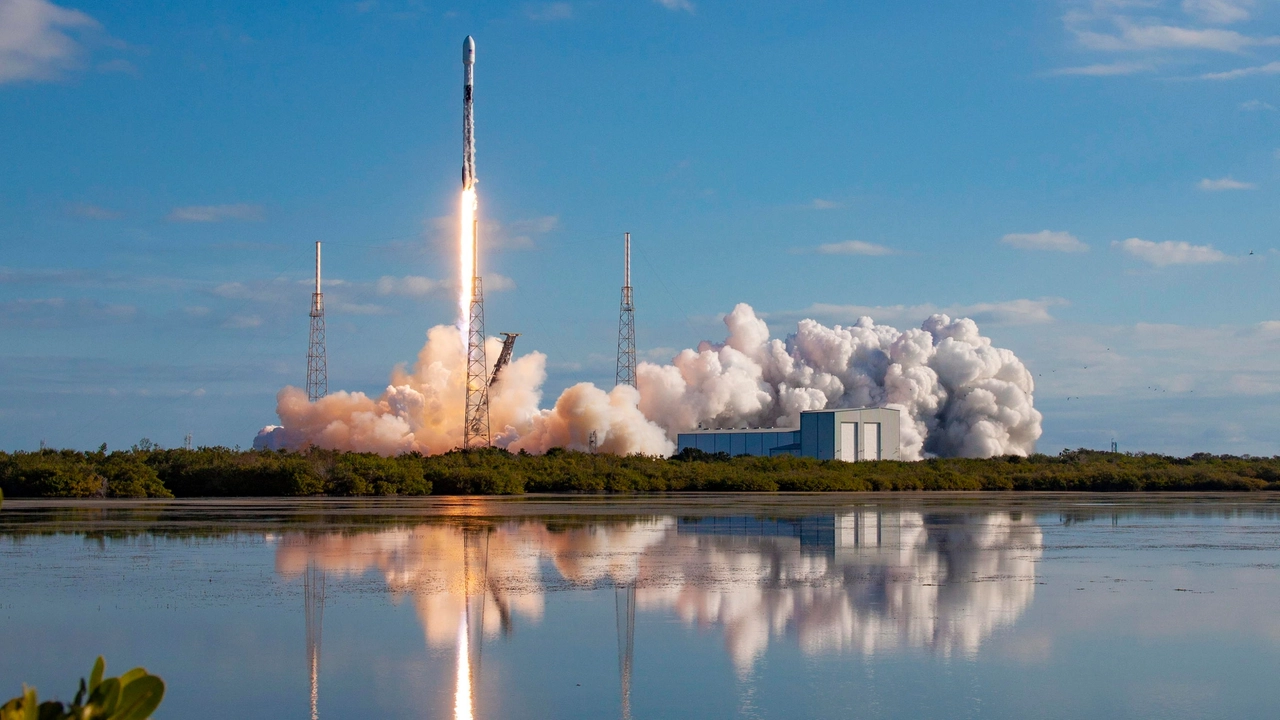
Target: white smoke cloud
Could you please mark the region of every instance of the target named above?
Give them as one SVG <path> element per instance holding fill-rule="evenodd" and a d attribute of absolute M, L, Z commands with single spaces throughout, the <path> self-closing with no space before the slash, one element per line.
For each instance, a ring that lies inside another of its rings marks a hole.
<path fill-rule="evenodd" d="M 1011 351 L 993 347 L 972 321 L 934 314 L 920 328 L 902 332 L 864 317 L 851 326 L 829 328 L 811 320 L 801 320 L 797 332 L 784 340 L 770 339 L 768 327 L 746 304 L 739 304 L 725 319 L 730 335 L 724 344 L 702 343 L 697 350 L 683 350 L 669 366 L 642 363 L 638 369 L 642 412 L 670 432 L 698 427 L 798 427 L 800 412 L 825 408 L 887 406 L 903 411 L 903 459 L 919 459 L 926 454 L 975 457 L 1031 454 L 1041 433 L 1041 414 L 1033 408 L 1033 377 Z"/>
<path fill-rule="evenodd" d="M 829 327 L 804 319 L 786 340 L 771 339 L 769 329 L 749 305 L 740 304 L 724 319 L 730 333 L 724 343 L 705 342 L 677 354 L 670 364 L 640 363 L 637 373 L 639 390 L 623 385 L 608 392 L 584 382 L 567 389 L 550 409 L 539 409 L 546 357 L 536 352 L 514 359 L 491 389 L 489 412 L 496 446 L 541 453 L 554 446 L 585 450 L 594 432 L 600 451 L 622 454 L 670 455 L 677 433 L 699 427 L 798 427 L 800 411 L 842 407 L 889 406 L 902 411 L 903 459 L 919 459 L 927 455 L 979 457 L 1031 454 L 1041 433 L 1041 414 L 1033 408 L 1033 377 L 1011 351 L 991 346 L 973 321 L 934 314 L 919 328 L 902 332 L 864 317 L 852 325 Z M 406 452 L 440 453 L 461 446 L 465 382 L 464 353 L 456 327 L 435 326 L 411 371 L 397 367 L 385 392 L 375 400 L 361 393 L 337 392 L 311 404 L 302 390 L 288 386 L 278 394 L 277 412 L 282 424 L 262 429 L 255 447 L 320 447 L 394 454 Z M 488 358 L 497 358 L 501 342 L 491 337 L 486 347 Z"/>

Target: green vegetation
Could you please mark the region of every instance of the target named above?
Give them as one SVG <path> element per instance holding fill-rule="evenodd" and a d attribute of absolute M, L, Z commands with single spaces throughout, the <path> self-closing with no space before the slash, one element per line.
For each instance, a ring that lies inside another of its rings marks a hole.
<path fill-rule="evenodd" d="M 147 720 L 161 703 L 165 688 L 161 678 L 149 674 L 141 667 L 132 669 L 118 678 L 104 678 L 105 663 L 102 657 L 98 657 L 87 682 L 83 677 L 74 700 L 69 706 L 57 701 L 38 702 L 36 689 L 24 685 L 23 694 L 10 700 L 0 707 L 0 720 Z"/>
<path fill-rule="evenodd" d="M 553 449 L 544 455 L 512 454 L 501 450 L 457 451 L 435 456 L 408 454 L 393 458 L 317 449 L 300 453 L 212 448 L 164 450 L 144 440 L 129 450 L 108 453 L 105 446 L 94 452 L 54 451 L 0 453 L 0 491 L 11 497 L 71 497 L 350 496 L 380 495 L 568 493 L 640 493 L 694 491 L 880 491 L 929 490 L 1176 491 L 1237 491 L 1280 490 L 1280 459 L 1199 454 L 1183 458 L 1149 454 L 1125 454 L 1078 450 L 1049 455 L 985 459 L 934 459 L 910 463 L 892 461 L 852 463 L 793 457 L 738 457 L 687 450 L 671 459 L 584 453 Z"/>

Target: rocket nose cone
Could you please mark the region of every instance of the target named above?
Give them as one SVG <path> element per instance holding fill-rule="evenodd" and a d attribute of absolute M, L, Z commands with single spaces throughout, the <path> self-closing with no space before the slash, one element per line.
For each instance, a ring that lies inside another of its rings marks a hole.
<path fill-rule="evenodd" d="M 469 63 L 474 63 L 475 45 L 472 36 L 467 36 L 464 41 L 463 54 L 464 62 Z"/>

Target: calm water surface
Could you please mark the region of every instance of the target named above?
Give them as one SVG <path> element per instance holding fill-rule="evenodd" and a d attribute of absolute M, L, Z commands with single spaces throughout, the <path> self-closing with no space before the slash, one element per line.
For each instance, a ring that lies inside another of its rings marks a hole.
<path fill-rule="evenodd" d="M 114 672 L 142 664 L 169 683 L 161 718 L 1043 718 L 1280 718 L 1280 504 L 1265 496 L 929 495 L 692 496 L 641 498 L 98 502 L 7 501 L 0 516 L 0 699 L 18 694 L 23 680 L 65 700 L 100 652 Z"/>

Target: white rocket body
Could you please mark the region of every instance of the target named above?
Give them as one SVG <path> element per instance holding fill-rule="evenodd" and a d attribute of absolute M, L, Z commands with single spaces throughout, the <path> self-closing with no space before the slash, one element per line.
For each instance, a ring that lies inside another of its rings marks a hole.
<path fill-rule="evenodd" d="M 473 91 L 475 52 L 475 44 L 472 36 L 467 36 L 464 42 L 463 51 L 464 83 L 463 133 L 464 145 L 463 152 L 462 183 L 464 191 L 470 189 L 476 184 L 473 106 Z"/>

